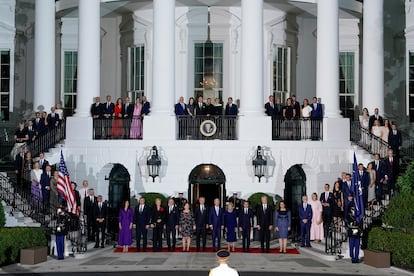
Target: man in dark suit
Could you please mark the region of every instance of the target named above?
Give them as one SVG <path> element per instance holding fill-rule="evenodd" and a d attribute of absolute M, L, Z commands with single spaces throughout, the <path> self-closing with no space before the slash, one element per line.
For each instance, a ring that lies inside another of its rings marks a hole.
<path fill-rule="evenodd" d="M 275 103 L 275 118 L 279 120 L 282 119 L 283 115 L 283 104 L 282 106 L 280 98 L 276 98 Z"/>
<path fill-rule="evenodd" d="M 291 100 L 292 98 L 292 104 L 293 108 L 295 111 L 295 119 L 301 118 L 300 117 L 300 108 L 301 110 L 300 103 L 297 101 L 296 96 L 297 95 L 292 95 Z"/>
<path fill-rule="evenodd" d="M 384 123 L 382 116 L 379 115 L 379 109 L 377 108 L 374 109 L 374 114 L 369 117 L 369 131 L 371 134 L 372 126 L 374 125 L 374 121 L 377 120 L 379 121 L 381 126 L 385 124 Z"/>
<path fill-rule="evenodd" d="M 123 122 L 125 130 L 125 137 L 128 138 L 129 138 L 130 129 L 131 121 L 133 117 L 134 105 L 130 103 L 130 98 L 126 96 L 124 104 L 122 106 L 122 114 Z"/>
<path fill-rule="evenodd" d="M 368 173 L 369 172 L 366 172 L 363 164 L 361 163 L 359 164 L 358 165 L 358 172 L 357 172 L 359 176 L 360 186 L 362 189 L 364 202 L 364 206 L 367 207 L 368 199 L 368 187 L 370 183 L 370 177 Z"/>
<path fill-rule="evenodd" d="M 15 157 L 14 168 L 15 169 L 17 186 L 16 188 L 18 193 L 22 192 L 23 188 L 22 183 L 22 179 L 24 171 L 23 168 L 24 162 L 25 148 L 24 146 L 20 146 L 18 150 L 20 150 L 19 151 Z"/>
<path fill-rule="evenodd" d="M 353 200 L 353 196 L 352 185 L 351 176 L 348 172 L 345 176 L 345 180 L 342 183 L 342 190 L 344 198 L 344 213 L 348 213 L 349 212 L 349 208 Z"/>
<path fill-rule="evenodd" d="M 86 216 L 87 226 L 87 230 L 88 240 L 91 241 L 95 241 L 94 235 L 95 231 L 94 205 L 95 206 L 97 202 L 97 198 L 94 193 L 94 190 L 95 189 L 91 188 L 88 190 L 89 196 L 85 197 L 84 202 L 84 213 Z"/>
<path fill-rule="evenodd" d="M 43 172 L 40 179 L 40 184 L 42 188 L 42 195 L 44 210 L 47 211 L 49 210 L 50 206 L 50 181 L 52 176 L 51 167 L 49 164 L 47 164 L 44 171 Z"/>
<path fill-rule="evenodd" d="M 383 188 L 385 177 L 384 173 L 385 171 L 384 165 L 382 161 L 381 159 L 380 161 L 380 155 L 377 153 L 374 154 L 373 168 L 375 169 L 376 173 L 376 180 L 375 184 L 376 196 L 376 200 L 381 203 L 383 192 Z"/>
<path fill-rule="evenodd" d="M 208 229 L 209 225 L 209 220 L 208 216 L 209 214 L 209 210 L 207 206 L 205 204 L 205 199 L 204 197 L 200 197 L 198 201 L 199 201 L 199 206 L 196 207 L 195 214 L 196 237 L 196 251 L 198 252 L 200 249 L 200 239 L 202 239 L 203 252 L 204 251 L 206 251 L 206 230 Z"/>
<path fill-rule="evenodd" d="M 209 224 L 210 228 L 212 231 L 212 242 L 213 252 L 215 252 L 221 248 L 220 241 L 221 243 L 221 233 L 224 228 L 224 212 L 223 208 L 220 207 L 220 201 L 218 198 L 214 199 L 214 206 L 210 208 L 209 220 Z"/>
<path fill-rule="evenodd" d="M 107 219 L 108 209 L 106 203 L 103 202 L 103 198 L 100 194 L 97 198 L 97 204 L 95 204 L 94 209 L 94 215 L 96 223 L 96 236 L 95 245 L 94 249 L 99 247 L 99 242 L 101 242 L 101 248 L 104 248 L 105 238 L 106 221 Z"/>
<path fill-rule="evenodd" d="M 205 108 L 206 105 L 205 104 L 203 101 L 203 96 L 199 95 L 197 98 L 197 103 L 195 105 L 195 115 L 198 116 L 202 116 L 206 115 Z"/>
<path fill-rule="evenodd" d="M 184 102 L 184 98 L 182 95 L 179 99 L 179 102 L 177 104 L 176 103 L 174 108 L 175 114 L 175 115 L 180 116 L 188 115 L 187 108 L 186 109 L 186 104 Z"/>
<path fill-rule="evenodd" d="M 393 150 L 395 156 L 399 161 L 401 146 L 402 148 L 402 136 L 401 132 L 397 129 L 397 125 L 393 122 L 391 126 L 391 130 L 389 133 L 388 138 L 388 142 L 389 148 Z"/>
<path fill-rule="evenodd" d="M 248 202 L 247 200 L 243 202 L 243 208 L 240 209 L 238 219 L 239 217 L 238 223 L 239 229 L 242 234 L 242 244 L 243 252 L 248 252 L 250 247 L 250 234 L 253 229 L 253 212 L 249 207 L 249 200 Z"/>
<path fill-rule="evenodd" d="M 301 247 L 311 247 L 310 242 L 310 231 L 312 216 L 312 210 L 311 206 L 308 202 L 308 199 L 306 195 L 302 195 L 302 204 L 299 205 L 298 208 L 299 217 L 301 230 Z"/>
<path fill-rule="evenodd" d="M 274 98 L 271 94 L 269 97 L 269 101 L 264 105 L 266 115 L 269 116 L 271 116 L 273 118 L 275 115 L 275 109 Z"/>
<path fill-rule="evenodd" d="M 206 106 L 205 107 L 205 111 L 206 115 L 214 115 L 215 113 L 215 107 L 212 103 L 211 98 L 207 98 Z"/>
<path fill-rule="evenodd" d="M 150 103 L 151 102 L 147 101 L 147 97 L 144 94 L 142 97 L 142 105 L 141 116 L 142 114 L 144 115 L 148 115 L 150 112 Z"/>
<path fill-rule="evenodd" d="M 237 105 L 233 103 L 233 101 L 232 97 L 229 97 L 225 109 L 225 115 L 228 116 L 237 116 L 238 114 L 238 109 Z"/>
<path fill-rule="evenodd" d="M 383 165 L 384 163 L 384 177 L 387 184 L 386 186 L 387 186 L 386 192 L 387 194 L 391 194 L 395 187 L 395 183 L 397 176 L 398 178 L 399 170 L 399 162 L 394 153 L 392 149 L 388 149 L 388 155 L 384 160 Z"/>
<path fill-rule="evenodd" d="M 58 127 L 60 123 L 60 119 L 58 114 L 55 111 L 55 107 L 51 107 L 51 113 L 48 114 L 47 119 L 49 129 L 52 129 Z"/>
<path fill-rule="evenodd" d="M 176 243 L 176 236 L 179 224 L 179 218 L 180 214 L 177 206 L 175 206 L 173 198 L 169 198 L 168 201 L 167 211 L 166 216 L 166 231 L 167 241 L 168 251 L 175 251 Z M 171 242 L 171 238 L 172 240 L 172 245 Z"/>
<path fill-rule="evenodd" d="M 318 101 L 317 97 L 313 97 L 313 102 L 311 105 L 312 109 L 311 114 L 311 132 L 312 140 L 319 140 L 321 135 L 320 136 L 322 125 L 321 127 L 321 122 L 323 118 L 323 111 L 322 106 Z"/>
<path fill-rule="evenodd" d="M 112 126 L 112 119 L 114 114 L 114 110 L 115 106 L 113 102 L 111 102 L 111 97 L 112 96 L 108 95 L 106 97 L 106 103 L 102 104 L 102 118 L 107 120 L 104 120 L 103 123 L 104 132 L 103 136 L 109 139 L 110 135 Z"/>
<path fill-rule="evenodd" d="M 261 244 L 261 248 L 262 252 L 269 252 L 270 246 L 270 231 L 272 230 L 273 226 L 273 212 L 272 208 L 268 203 L 267 196 L 263 195 L 261 198 L 261 205 L 257 206 L 256 214 L 257 218 L 257 227 L 258 227 Z"/>
<path fill-rule="evenodd" d="M 150 225 L 151 210 L 150 207 L 145 204 L 145 198 L 141 197 L 138 202 L 138 204 L 135 208 L 134 213 L 134 217 L 133 221 L 136 229 L 137 249 L 137 252 L 140 252 L 141 239 L 142 237 L 143 243 L 143 251 L 145 252 L 147 249 L 147 232 Z"/>
<path fill-rule="evenodd" d="M 103 112 L 103 107 L 101 102 L 100 104 L 100 97 L 95 97 L 95 103 L 92 104 L 90 110 L 91 115 L 93 119 L 98 119 L 102 118 Z"/>
<path fill-rule="evenodd" d="M 33 126 L 37 134 L 37 135 L 42 134 L 45 130 L 45 123 L 43 118 L 41 118 L 41 116 L 40 112 L 36 112 L 35 115 L 35 119 L 33 119 Z"/>
<path fill-rule="evenodd" d="M 332 222 L 332 211 L 334 204 L 334 196 L 332 192 L 330 192 L 330 186 L 327 182 L 324 187 L 325 191 L 321 193 L 320 197 L 320 201 L 322 205 L 323 209 L 322 216 L 323 216 L 323 220 L 325 236 L 327 236 L 331 222 Z"/>
<path fill-rule="evenodd" d="M 28 124 L 26 128 L 26 131 L 28 135 L 29 139 L 29 141 L 34 141 L 37 137 L 37 132 L 34 127 L 33 125 L 33 121 L 30 120 L 26 123 Z"/>
<path fill-rule="evenodd" d="M 40 152 L 39 154 L 39 158 L 38 163 L 39 161 L 40 169 L 43 169 L 41 170 L 45 171 L 47 165 L 48 167 L 49 163 L 45 158 L 45 156 L 44 152 Z"/>

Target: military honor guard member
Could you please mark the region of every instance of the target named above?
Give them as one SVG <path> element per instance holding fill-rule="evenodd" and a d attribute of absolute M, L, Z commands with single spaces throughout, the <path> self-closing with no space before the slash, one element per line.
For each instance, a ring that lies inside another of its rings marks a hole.
<path fill-rule="evenodd" d="M 239 276 L 239 273 L 234 269 L 229 266 L 228 265 L 229 258 L 230 256 L 230 252 L 226 250 L 219 250 L 216 254 L 219 265 L 216 267 L 210 270 L 209 276 Z"/>

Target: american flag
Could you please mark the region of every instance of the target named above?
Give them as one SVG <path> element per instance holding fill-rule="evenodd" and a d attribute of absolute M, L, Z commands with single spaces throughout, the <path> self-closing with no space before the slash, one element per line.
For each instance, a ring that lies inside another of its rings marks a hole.
<path fill-rule="evenodd" d="M 61 156 L 59 166 L 59 178 L 57 186 L 58 191 L 64 198 L 67 204 L 67 210 L 72 213 L 76 215 L 78 215 L 77 205 L 74 191 L 72 187 L 68 171 L 64 160 L 63 153 L 61 150 Z"/>

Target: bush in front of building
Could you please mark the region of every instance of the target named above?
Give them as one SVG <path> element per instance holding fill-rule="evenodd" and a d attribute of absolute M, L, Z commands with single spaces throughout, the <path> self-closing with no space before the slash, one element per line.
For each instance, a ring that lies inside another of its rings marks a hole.
<path fill-rule="evenodd" d="M 23 249 L 30 248 L 38 246 L 47 246 L 47 241 L 46 232 L 44 228 L 40 227 L 5 227 L 0 229 L 0 266 L 1 266 L 18 262 L 20 258 L 20 250 Z"/>
<path fill-rule="evenodd" d="M 273 197 L 265 193 L 261 192 L 259 192 L 252 194 L 248 199 L 249 203 L 250 201 L 250 206 L 255 210 L 256 207 L 261 204 L 261 198 L 262 196 L 266 196 L 267 197 L 267 201 L 269 206 L 273 206 L 274 204 L 274 202 Z"/>
<path fill-rule="evenodd" d="M 166 198 L 163 194 L 159 193 L 156 193 L 151 192 L 147 193 L 140 193 L 140 196 L 146 199 L 145 200 L 145 201 L 148 206 L 154 206 L 156 197 L 157 198 L 160 198 L 162 202 L 162 206 L 166 206 L 167 202 Z"/>
<path fill-rule="evenodd" d="M 0 228 L 4 227 L 6 223 L 6 219 L 3 205 L 1 201 L 0 202 Z"/>

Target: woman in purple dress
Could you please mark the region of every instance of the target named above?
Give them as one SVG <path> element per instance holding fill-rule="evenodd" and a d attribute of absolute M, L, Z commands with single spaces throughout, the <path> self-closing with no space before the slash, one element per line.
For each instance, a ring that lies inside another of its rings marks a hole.
<path fill-rule="evenodd" d="M 235 243 L 237 239 L 236 237 L 237 217 L 236 210 L 234 210 L 234 206 L 233 203 L 229 203 L 225 212 L 224 218 L 224 222 L 226 233 L 226 240 L 228 244 L 228 251 L 235 251 Z"/>
<path fill-rule="evenodd" d="M 132 230 L 133 216 L 133 212 L 131 208 L 129 208 L 129 202 L 130 201 L 126 200 L 123 205 L 119 213 L 119 230 L 118 245 L 123 247 L 123 252 L 128 252 L 128 246 L 132 244 Z"/>

